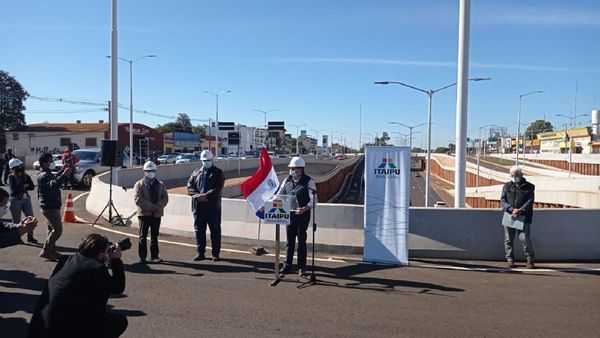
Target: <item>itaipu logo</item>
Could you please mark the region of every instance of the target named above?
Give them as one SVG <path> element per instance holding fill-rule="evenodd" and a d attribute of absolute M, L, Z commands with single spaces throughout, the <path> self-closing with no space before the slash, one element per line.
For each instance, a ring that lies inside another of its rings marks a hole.
<path fill-rule="evenodd" d="M 395 178 L 396 176 L 400 175 L 400 170 L 394 163 L 393 159 L 391 158 L 386 157 L 384 158 L 383 158 L 380 164 L 377 168 L 374 169 L 374 173 L 376 177 L 386 177 L 390 178 L 391 177 Z"/>
<path fill-rule="evenodd" d="M 271 220 L 289 219 L 290 218 L 290 214 L 283 208 L 283 202 L 280 200 L 273 200 L 272 205 L 272 206 L 269 210 L 265 215 L 265 218 Z"/>

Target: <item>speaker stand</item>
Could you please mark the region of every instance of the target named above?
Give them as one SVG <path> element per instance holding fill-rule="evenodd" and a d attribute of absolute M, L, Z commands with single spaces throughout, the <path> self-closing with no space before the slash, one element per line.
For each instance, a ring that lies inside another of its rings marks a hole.
<path fill-rule="evenodd" d="M 109 199 L 107 203 L 101 212 L 92 224 L 92 228 L 96 225 L 98 221 L 105 211 L 108 209 L 108 222 L 114 225 L 125 226 L 125 225 L 120 214 L 116 208 L 113 202 L 112 196 L 113 178 L 113 169 L 117 170 L 111 165 L 110 170 Z M 116 215 L 113 219 L 112 213 L 113 209 Z"/>

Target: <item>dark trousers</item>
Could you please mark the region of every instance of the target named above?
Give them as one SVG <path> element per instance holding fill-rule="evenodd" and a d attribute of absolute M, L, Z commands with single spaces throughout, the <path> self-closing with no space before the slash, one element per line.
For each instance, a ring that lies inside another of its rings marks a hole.
<path fill-rule="evenodd" d="M 128 321 L 126 316 L 118 314 L 112 313 L 105 313 L 105 324 L 103 328 L 103 336 L 107 338 L 116 338 L 121 336 L 126 330 L 128 326 Z"/>
<path fill-rule="evenodd" d="M 161 221 L 161 217 L 147 216 L 138 216 L 139 224 L 140 228 L 139 233 L 139 245 L 138 250 L 140 259 L 145 260 L 147 256 L 147 241 L 148 231 L 150 230 L 151 241 L 150 242 L 150 247 L 151 259 L 159 258 L 159 249 L 158 242 L 159 230 Z"/>
<path fill-rule="evenodd" d="M 221 208 L 212 208 L 208 210 L 200 210 L 194 213 L 194 227 L 197 245 L 197 252 L 202 255 L 205 253 L 206 245 L 206 236 L 207 224 L 210 230 L 212 253 L 213 257 L 217 257 L 220 255 L 221 241 Z"/>
<path fill-rule="evenodd" d="M 292 266 L 295 248 L 296 236 L 298 240 L 298 256 L 297 261 L 299 270 L 300 269 L 306 270 L 307 250 L 307 230 L 310 219 L 310 211 L 298 216 L 291 214 L 291 224 L 286 225 L 286 235 L 287 239 L 286 252 L 286 266 Z"/>
<path fill-rule="evenodd" d="M 4 165 L 0 166 L 0 185 L 4 185 L 5 183 L 5 181 L 3 179 L 4 166 L 2 166 Z"/>
<path fill-rule="evenodd" d="M 73 186 L 74 174 L 74 168 L 73 171 L 68 175 L 64 181 L 63 186 L 65 188 L 69 186 L 71 187 Z"/>
<path fill-rule="evenodd" d="M 2 180 L 3 184 L 8 185 L 8 177 L 10 173 L 10 169 L 8 167 L 4 167 L 4 172 L 2 176 Z"/>

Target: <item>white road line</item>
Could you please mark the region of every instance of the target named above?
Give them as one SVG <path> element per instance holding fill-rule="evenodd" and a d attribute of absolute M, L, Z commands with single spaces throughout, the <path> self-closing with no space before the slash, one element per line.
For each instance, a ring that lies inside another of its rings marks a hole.
<path fill-rule="evenodd" d="M 136 238 L 139 236 L 131 234 L 97 225 L 95 225 L 94 228 L 98 228 L 106 231 L 131 237 Z M 158 241 L 164 243 L 183 246 L 187 247 L 191 247 L 195 248 L 196 246 L 195 244 L 191 244 L 185 243 L 166 240 L 159 239 Z M 331 258 L 319 258 L 315 257 L 315 261 L 343 263 L 347 263 L 347 261 L 338 259 Z M 221 248 L 221 251 L 233 253 L 238 253 L 242 254 L 255 255 L 247 251 L 232 249 Z M 267 254 L 264 256 L 274 257 L 276 254 Z M 207 249 L 212 249 L 211 247 L 207 246 Z"/>
<path fill-rule="evenodd" d="M 83 193 L 74 197 L 73 202 L 75 202 L 80 198 L 89 194 L 91 192 L 87 192 Z"/>
<path fill-rule="evenodd" d="M 494 267 L 486 268 L 474 268 L 462 267 L 446 265 L 437 265 L 415 264 L 409 264 L 409 266 L 414 267 L 449 270 L 462 271 L 489 272 L 515 272 L 532 273 L 534 274 L 538 272 L 600 272 L 600 268 L 554 268 L 556 269 L 542 268 L 529 269 L 523 268 L 492 268 Z"/>

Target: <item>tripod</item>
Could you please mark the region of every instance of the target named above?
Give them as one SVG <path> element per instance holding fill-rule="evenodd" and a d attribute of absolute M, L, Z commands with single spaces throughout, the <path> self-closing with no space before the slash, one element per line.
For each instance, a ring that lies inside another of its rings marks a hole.
<path fill-rule="evenodd" d="M 317 190 L 310 188 L 308 188 L 312 194 L 312 221 L 313 225 L 312 230 L 312 261 L 311 274 L 309 278 L 304 282 L 297 288 L 301 288 L 311 285 L 316 285 L 318 284 L 332 286 L 336 286 L 339 284 L 332 282 L 318 281 L 316 277 L 315 270 L 315 237 L 317 228 L 316 217 L 316 198 Z"/>
<path fill-rule="evenodd" d="M 108 207 L 108 211 L 109 215 L 108 218 L 108 222 L 114 225 L 118 225 L 125 226 L 125 225 L 120 215 L 113 202 L 112 197 L 113 176 L 113 172 L 114 166 L 110 166 L 109 195 L 109 199 L 106 205 L 96 219 L 92 224 L 92 227 L 95 226 L 102 215 Z M 112 212 L 114 210 L 116 214 L 115 219 L 113 219 Z"/>

